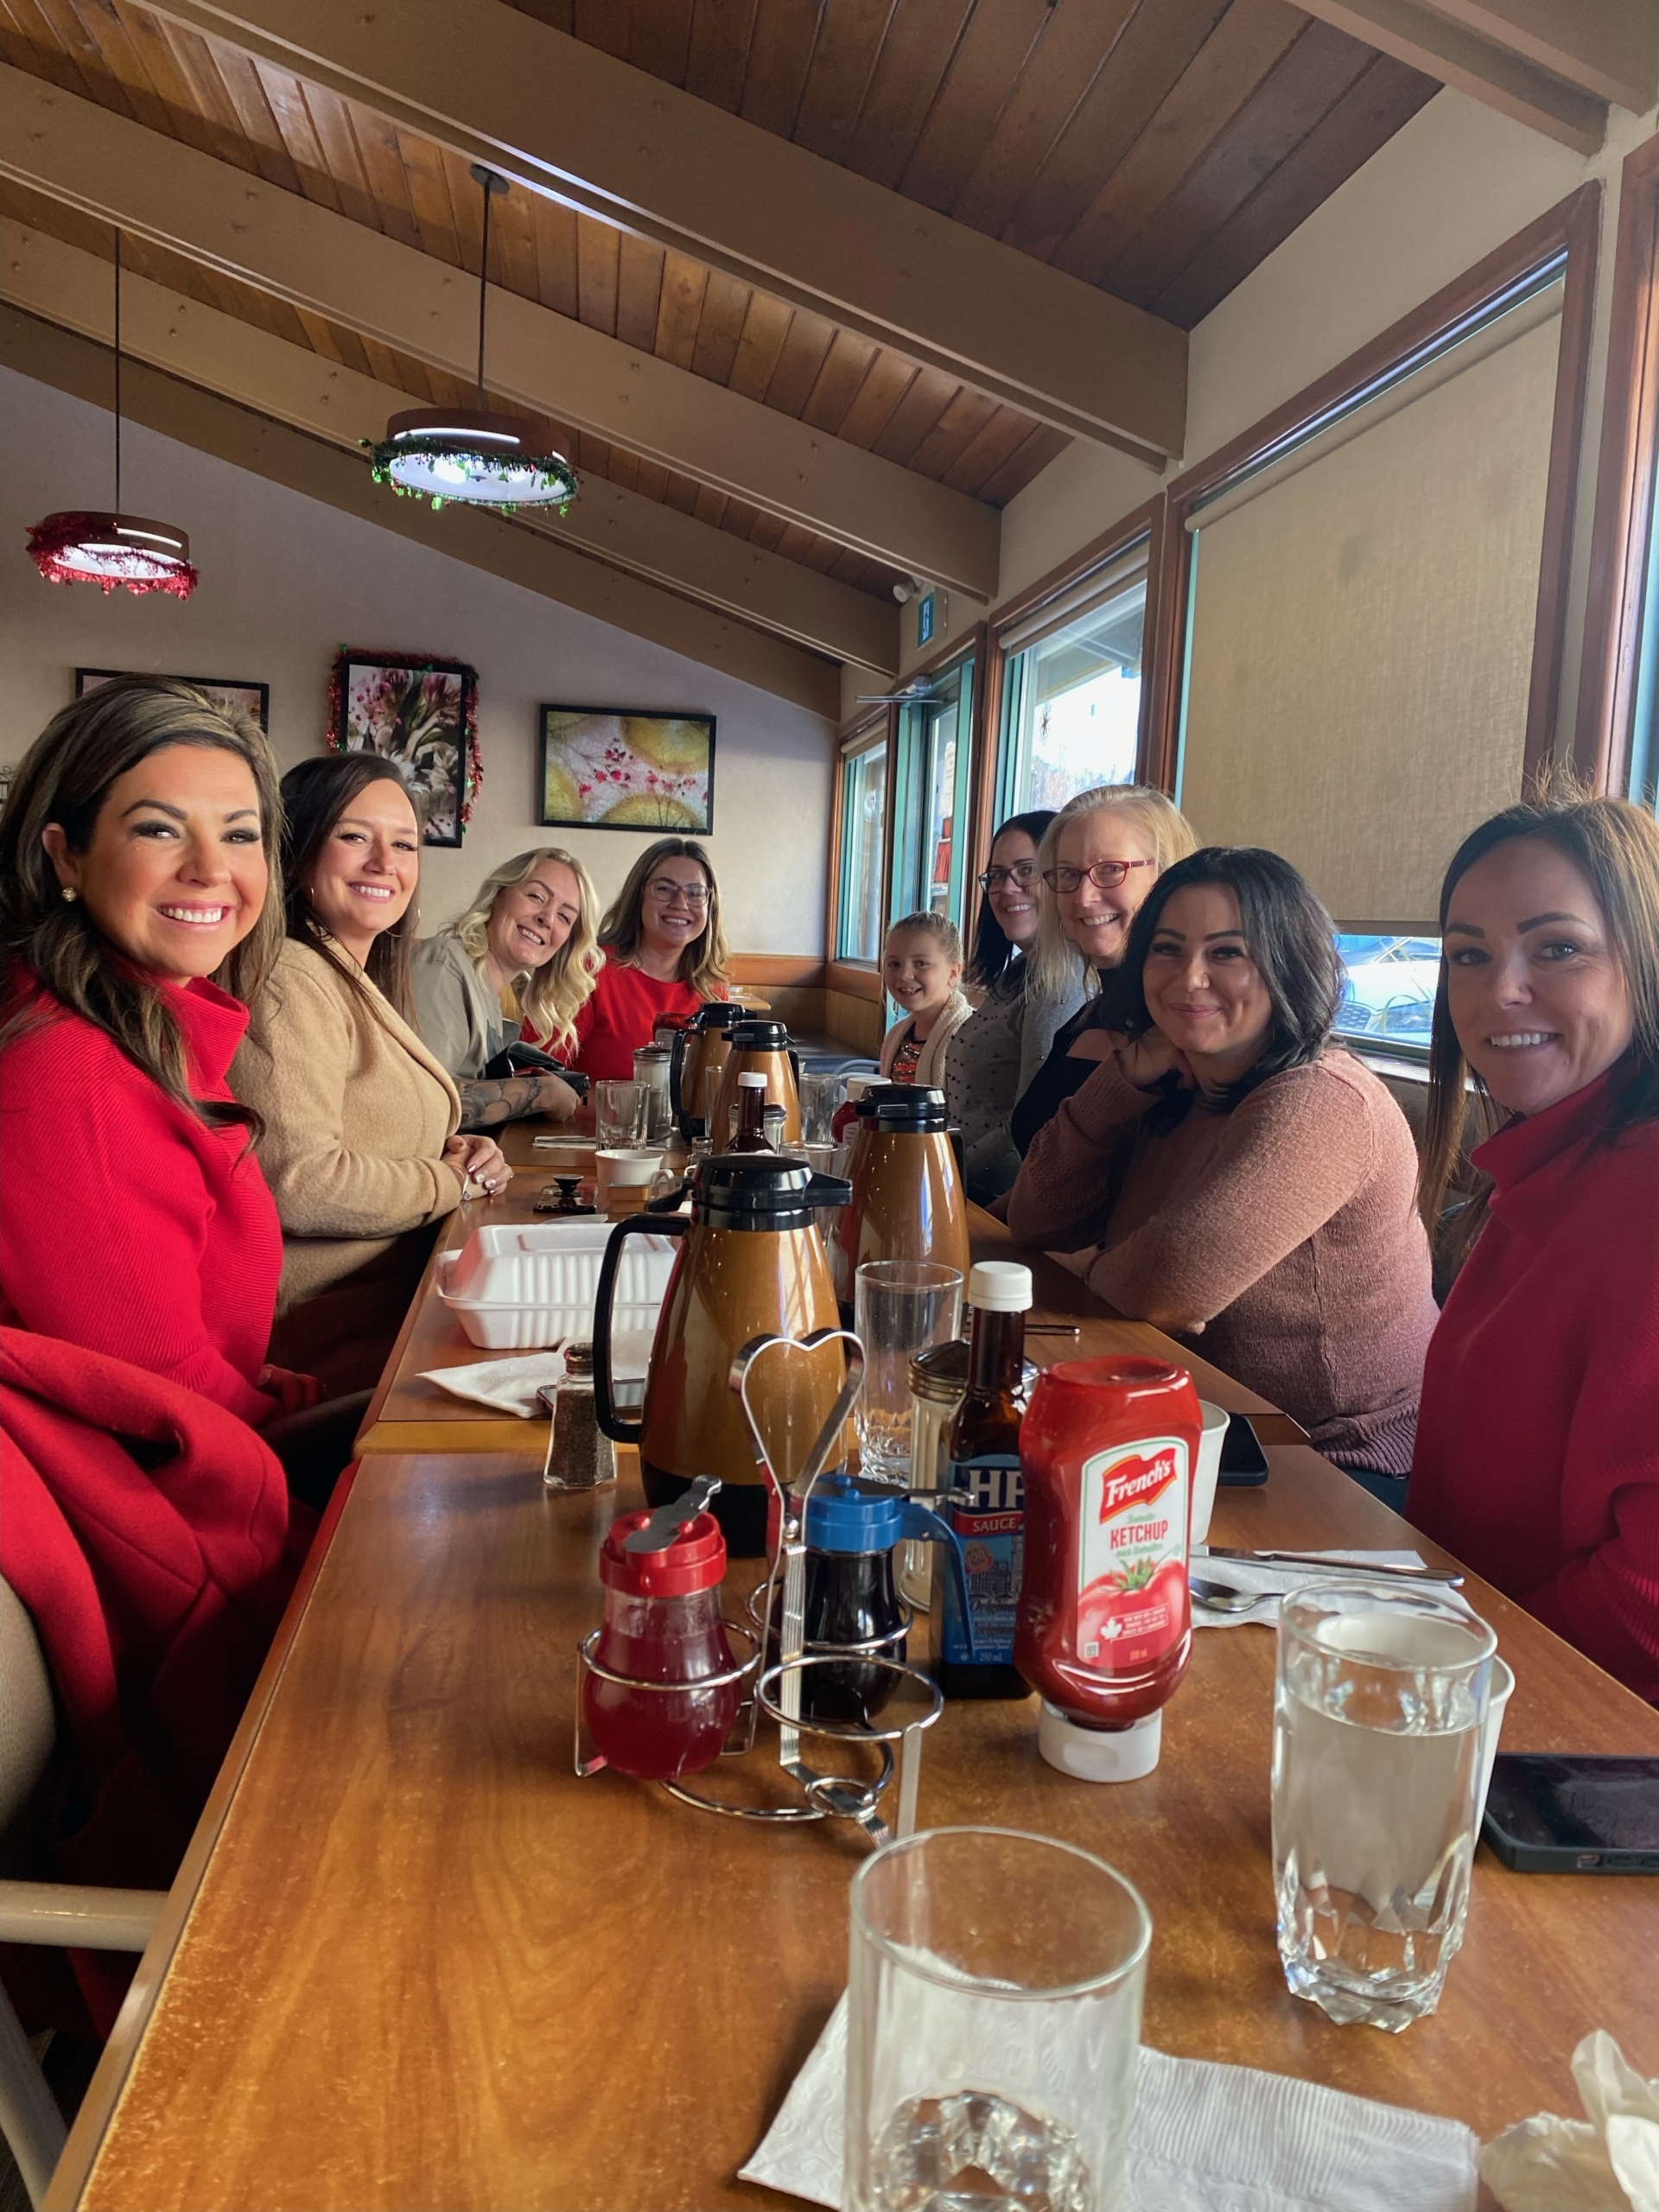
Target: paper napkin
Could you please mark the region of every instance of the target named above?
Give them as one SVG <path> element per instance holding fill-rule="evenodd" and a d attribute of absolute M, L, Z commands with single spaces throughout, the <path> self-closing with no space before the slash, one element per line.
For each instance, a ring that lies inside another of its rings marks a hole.
<path fill-rule="evenodd" d="M 562 1348 L 423 1371 L 419 1379 L 428 1380 L 455 1395 L 496 1411 L 529 1419 L 540 1414 L 537 1392 L 556 1382 L 565 1371 Z M 618 1329 L 612 1338 L 612 1372 L 613 1382 L 639 1381 L 645 1376 L 655 1332 Z"/>
<path fill-rule="evenodd" d="M 1299 2080 L 1243 2068 L 1177 2058 L 1142 2047 L 1123 2212 L 1472 2212 L 1477 2200 L 1477 2137 L 1460 2123 L 1364 2100 Z M 833 2208 L 841 2205 L 847 2007 L 842 1996 L 772 2127 L 740 2177 Z"/>
<path fill-rule="evenodd" d="M 1230 1628 L 1253 1623 L 1273 1626 L 1278 1620 L 1280 1598 L 1321 1580 L 1319 1567 L 1276 1565 L 1217 1559 L 1206 1566 L 1207 1553 L 1200 1547 L 1191 1554 L 1190 1568 L 1193 1575 L 1262 1593 L 1259 1603 L 1247 1611 L 1225 1613 L 1210 1611 L 1194 1600 L 1191 1613 L 1194 1628 Z M 1331 1550 L 1316 1555 L 1334 1564 L 1422 1566 L 1426 1563 L 1416 1550 Z"/>

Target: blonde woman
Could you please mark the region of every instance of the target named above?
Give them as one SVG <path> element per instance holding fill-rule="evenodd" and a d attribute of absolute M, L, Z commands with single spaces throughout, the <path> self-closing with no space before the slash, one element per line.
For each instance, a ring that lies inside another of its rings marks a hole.
<path fill-rule="evenodd" d="M 705 1001 L 728 996 L 726 967 L 728 953 L 721 922 L 717 884 L 705 847 L 694 840 L 672 836 L 655 842 L 637 861 L 598 929 L 604 960 L 593 991 L 575 1016 L 576 1066 L 594 1080 L 631 1078 L 633 1051 L 652 1041 L 653 1023 L 664 1014 L 689 1019 Z"/>
<path fill-rule="evenodd" d="M 1025 1089 L 1009 1119 L 1010 1133 L 1022 1156 L 1039 1131 L 1082 1085 L 1116 1042 L 1101 1026 L 1100 977 L 1122 962 L 1132 922 L 1161 872 L 1197 849 L 1197 838 L 1184 817 L 1164 793 L 1149 787 L 1130 785 L 1096 787 L 1077 796 L 1054 817 L 1037 854 L 1039 875 L 1051 895 L 1041 902 L 1030 988 L 1041 1000 L 1063 1000 L 1081 989 L 1087 995 L 1082 1008 L 1058 1031 L 1048 1057 Z"/>
<path fill-rule="evenodd" d="M 525 1072 L 493 1079 L 486 1070 L 520 1033 L 503 1012 L 502 994 L 516 985 L 524 1028 L 556 1056 L 564 1056 L 575 1045 L 576 1016 L 590 995 L 601 963 L 596 931 L 598 899 L 586 869 L 573 855 L 559 848 L 516 855 L 487 874 L 467 910 L 448 929 L 416 945 L 410 976 L 420 1034 L 457 1084 L 461 1106 L 461 1131 L 484 1130 L 531 1114 L 568 1120 L 579 1103 L 575 1090 L 554 1074 Z"/>

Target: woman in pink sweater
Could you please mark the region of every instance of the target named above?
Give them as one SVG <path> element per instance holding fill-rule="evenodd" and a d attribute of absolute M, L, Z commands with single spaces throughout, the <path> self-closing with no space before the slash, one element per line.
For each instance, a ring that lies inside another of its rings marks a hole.
<path fill-rule="evenodd" d="M 1327 1455 L 1354 1471 L 1398 1478 L 1409 1470 L 1424 1351 L 1435 1320 L 1427 1242 L 1414 1202 L 1416 1157 L 1405 1118 L 1380 1081 L 1329 1041 L 1340 990 L 1331 918 L 1297 871 L 1278 855 L 1255 849 L 1205 848 L 1161 874 L 1135 918 L 1119 976 L 1112 1025 L 1122 1040 L 1035 1139 L 1011 1196 L 1007 1222 L 1020 1241 L 1054 1248 L 1113 1308 L 1201 1344 L 1206 1357 L 1294 1415 Z"/>
<path fill-rule="evenodd" d="M 1443 966 L 1433 1024 L 1431 1108 L 1423 1173 L 1425 1216 L 1436 1221 L 1467 1123 L 1465 1074 L 1503 1124 L 1471 1155 L 1481 1184 L 1453 1228 L 1468 1253 L 1430 1345 L 1409 1497 L 1412 1520 L 1639 1694 L 1659 1704 L 1659 823 L 1627 802 L 1606 798 L 1510 808 L 1471 834 L 1452 861 L 1442 893 Z"/>

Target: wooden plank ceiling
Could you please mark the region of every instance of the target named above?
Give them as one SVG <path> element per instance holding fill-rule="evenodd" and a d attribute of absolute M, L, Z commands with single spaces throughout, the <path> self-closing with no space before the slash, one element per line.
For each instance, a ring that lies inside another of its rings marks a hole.
<path fill-rule="evenodd" d="M 667 81 L 1189 329 L 1433 95 L 1436 83 L 1280 0 L 512 0 L 512 4 Z M 911 469 L 1001 507 L 1065 447 L 1065 436 L 938 372 L 678 255 L 520 189 L 493 210 L 492 279 L 528 298 Z M 367 109 L 123 0 L 0 0 L 0 52 L 9 62 L 457 267 L 479 268 L 480 195 L 461 161 Z M 135 270 L 435 405 L 461 403 L 471 388 L 353 331 L 136 239 L 126 249 Z M 577 466 L 884 598 L 895 570 L 584 434 L 572 441 Z M 109 256 L 108 230 L 16 185 L 0 185 L 0 209 L 41 230 Z"/>

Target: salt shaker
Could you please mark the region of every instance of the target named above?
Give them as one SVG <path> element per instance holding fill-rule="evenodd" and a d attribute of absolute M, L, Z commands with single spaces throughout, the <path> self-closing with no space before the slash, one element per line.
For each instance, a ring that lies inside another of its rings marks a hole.
<path fill-rule="evenodd" d="M 614 1483 L 616 1475 L 614 1446 L 599 1428 L 596 1418 L 593 1374 L 594 1355 L 591 1343 L 567 1344 L 563 1352 L 564 1371 L 556 1384 L 537 1393 L 551 1419 L 543 1482 L 549 1490 L 568 1491 L 589 1490 Z"/>

